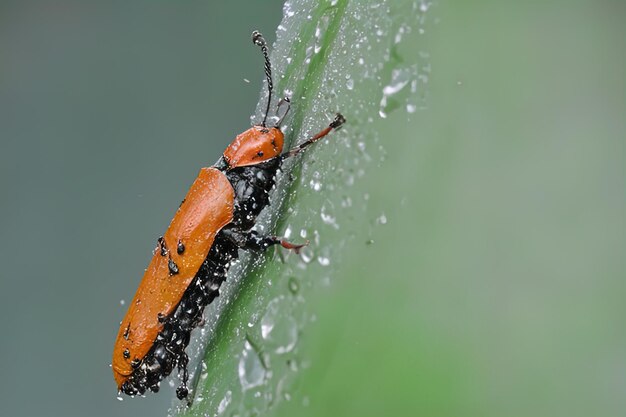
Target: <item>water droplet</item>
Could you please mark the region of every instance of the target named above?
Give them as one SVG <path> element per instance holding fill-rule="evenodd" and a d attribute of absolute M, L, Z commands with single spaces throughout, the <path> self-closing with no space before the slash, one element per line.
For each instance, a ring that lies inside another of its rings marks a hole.
<path fill-rule="evenodd" d="M 311 248 L 307 246 L 307 247 L 302 248 L 300 251 L 300 257 L 303 262 L 308 264 L 312 261 L 313 257 L 313 252 Z"/>
<path fill-rule="evenodd" d="M 354 80 L 351 78 L 346 81 L 346 88 L 349 90 L 353 90 L 354 86 Z"/>
<path fill-rule="evenodd" d="M 320 211 L 320 216 L 324 223 L 331 226 L 335 229 L 339 229 L 339 226 L 336 221 L 336 218 L 330 214 L 326 212 L 326 207 L 324 206 L 323 205 Z"/>
<path fill-rule="evenodd" d="M 323 43 L 323 38 L 329 24 L 329 15 L 323 15 L 319 20 L 315 30 L 315 34 L 314 39 L 315 39 L 314 46 L 314 53 L 317 54 L 321 50 Z"/>
<path fill-rule="evenodd" d="M 387 218 L 385 214 L 383 212 L 377 219 L 377 223 L 383 225 L 387 223 Z"/>
<path fill-rule="evenodd" d="M 318 171 L 314 171 L 312 175 L 312 179 L 310 181 L 310 185 L 312 189 L 316 191 L 320 191 L 322 187 L 321 177 L 322 177 L 321 173 Z"/>
<path fill-rule="evenodd" d="M 299 292 L 300 286 L 300 285 L 296 277 L 290 277 L 288 281 L 288 287 L 290 291 L 293 295 L 295 295 Z"/>
<path fill-rule="evenodd" d="M 208 368 L 206 362 L 203 361 L 201 364 L 201 368 L 200 379 L 205 380 L 208 376 Z"/>
<path fill-rule="evenodd" d="M 316 42 L 314 46 L 314 53 L 317 54 L 321 49 L 321 29 L 318 25 L 318 27 L 316 27 L 315 34 Z"/>
<path fill-rule="evenodd" d="M 232 400 L 232 391 L 228 390 L 218 405 L 217 411 L 217 415 L 219 415 L 223 414 L 226 409 L 230 404 Z"/>
<path fill-rule="evenodd" d="M 385 109 L 388 105 L 388 101 L 389 97 L 401 91 L 410 81 L 409 75 L 410 76 L 409 72 L 405 69 L 399 68 L 401 69 L 393 69 L 392 72 L 391 82 L 383 88 L 383 97 L 380 104 L 381 117 L 386 117 Z"/>
<path fill-rule="evenodd" d="M 318 261 L 322 266 L 326 266 L 330 265 L 330 260 L 328 257 L 318 256 Z"/>
<path fill-rule="evenodd" d="M 266 370 L 259 356 L 255 351 L 250 343 L 246 340 L 241 356 L 238 367 L 238 376 L 243 390 L 245 391 L 263 384 L 265 379 Z"/>
<path fill-rule="evenodd" d="M 121 306 L 124 306 L 126 303 L 127 302 L 123 299 L 121 299 L 119 303 L 120 303 Z"/>
<path fill-rule="evenodd" d="M 399 44 L 402 40 L 405 34 L 409 32 L 410 32 L 410 26 L 404 24 L 399 27 L 397 32 L 394 38 L 394 42 L 395 44 Z"/>
<path fill-rule="evenodd" d="M 287 304 L 288 301 L 282 296 L 271 301 L 268 305 L 266 312 L 261 320 L 261 334 L 267 346 L 274 350 L 275 353 L 282 354 L 292 351 L 297 342 L 298 334 L 297 324 L 288 312 L 289 307 Z"/>
<path fill-rule="evenodd" d="M 315 191 L 320 191 L 322 187 L 322 183 L 316 180 L 312 179 L 310 182 L 310 184 L 311 188 Z"/>

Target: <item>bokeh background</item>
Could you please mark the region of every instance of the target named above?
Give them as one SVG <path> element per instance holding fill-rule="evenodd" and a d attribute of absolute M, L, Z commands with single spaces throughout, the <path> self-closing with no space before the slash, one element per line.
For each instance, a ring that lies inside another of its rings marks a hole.
<path fill-rule="evenodd" d="M 369 195 L 361 232 L 342 255 L 329 288 L 306 301 L 318 312 L 301 345 L 312 366 L 302 371 L 292 397 L 274 410 L 277 415 L 333 415 L 620 416 L 626 411 L 626 223 L 626 47 L 626 3 L 619 1 L 481 2 L 439 1 L 430 12 L 432 23 L 418 47 L 429 51 L 431 67 L 426 108 L 410 115 L 400 110 L 371 124 L 379 133 L 386 158 L 357 185 Z M 258 52 L 250 46 L 249 33 L 258 27 L 270 41 L 282 15 L 282 2 L 184 2 L 0 1 L 0 260 L 0 280 L 0 416 L 114 416 L 165 415 L 172 399 L 167 391 L 141 399 L 118 401 L 108 365 L 117 324 L 148 260 L 154 242 L 200 167 L 213 162 L 230 139 L 248 126 L 261 86 Z"/>

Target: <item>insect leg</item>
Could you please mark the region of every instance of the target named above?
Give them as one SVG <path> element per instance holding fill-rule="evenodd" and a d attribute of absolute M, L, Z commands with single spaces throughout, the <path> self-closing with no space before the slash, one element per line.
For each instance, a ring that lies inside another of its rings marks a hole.
<path fill-rule="evenodd" d="M 283 97 L 278 103 L 276 114 L 277 112 L 277 115 L 280 108 L 283 104 L 286 104 L 286 110 L 276 123 L 275 127 L 280 129 L 280 127 L 287 114 L 288 114 L 291 107 L 290 99 L 287 97 Z"/>
<path fill-rule="evenodd" d="M 301 152 L 307 147 L 312 144 L 329 134 L 333 129 L 337 129 L 345 122 L 345 118 L 339 113 L 337 113 L 334 119 L 326 128 L 319 132 L 309 139 L 299 145 L 296 146 L 289 151 L 280 156 L 283 160 L 296 155 Z"/>
<path fill-rule="evenodd" d="M 189 360 L 187 354 L 183 352 L 178 361 L 178 370 L 183 372 L 182 378 L 182 382 L 180 386 L 176 390 L 176 394 L 179 400 L 182 400 L 186 398 L 188 394 L 187 381 L 188 383 L 188 372 L 187 367 Z"/>
<path fill-rule="evenodd" d="M 226 237 L 242 249 L 258 251 L 264 250 L 273 245 L 279 244 L 286 249 L 292 250 L 296 253 L 299 253 L 300 249 L 308 245 L 308 241 L 303 244 L 295 244 L 281 238 L 274 236 L 261 236 L 255 231 L 243 232 L 239 232 L 232 229 L 226 230 L 223 229 L 223 232 Z"/>

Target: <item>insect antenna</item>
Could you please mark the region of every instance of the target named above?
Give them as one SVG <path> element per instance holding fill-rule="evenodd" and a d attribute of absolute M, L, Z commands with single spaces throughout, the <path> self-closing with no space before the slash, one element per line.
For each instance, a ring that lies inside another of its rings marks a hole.
<path fill-rule="evenodd" d="M 269 91 L 265 114 L 263 119 L 262 126 L 265 127 L 270 107 L 271 100 L 272 96 L 273 86 L 271 66 L 268 53 L 267 44 L 265 40 L 260 32 L 255 30 L 252 34 L 252 39 L 253 43 L 259 46 L 264 56 L 265 62 L 264 68 L 268 86 L 268 93 Z"/>

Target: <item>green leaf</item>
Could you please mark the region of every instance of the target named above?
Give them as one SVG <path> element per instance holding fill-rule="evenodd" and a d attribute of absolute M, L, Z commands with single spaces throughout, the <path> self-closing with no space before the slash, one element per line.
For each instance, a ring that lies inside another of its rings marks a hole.
<path fill-rule="evenodd" d="M 219 301 L 207 308 L 208 323 L 191 348 L 203 358 L 192 383 L 193 403 L 189 408 L 177 405 L 174 411 L 183 416 L 215 415 L 224 412 L 246 415 L 262 414 L 290 398 L 289 392 L 298 382 L 299 370 L 310 365 L 302 352 L 302 337 L 321 306 L 308 303 L 309 296 L 327 287 L 347 245 L 360 245 L 363 251 L 369 250 L 369 239 L 353 242 L 357 233 L 385 222 L 384 216 L 377 219 L 368 218 L 366 172 L 384 159 L 374 121 L 403 106 L 412 112 L 419 104 L 423 78 L 418 77 L 419 56 L 402 50 L 406 38 L 414 37 L 425 20 L 418 2 L 351 1 L 343 0 L 314 2 L 299 0 L 286 3 L 271 57 L 277 94 L 291 96 L 292 108 L 285 125 L 286 148 L 302 141 L 327 126 L 338 111 L 349 121 L 341 131 L 335 132 L 285 165 L 272 196 L 272 203 L 259 220 L 259 231 L 285 236 L 295 242 L 310 241 L 300 255 L 272 249 L 264 254 L 249 254 L 232 268 Z M 266 104 L 265 91 L 258 102 L 256 118 L 260 120 Z"/>

